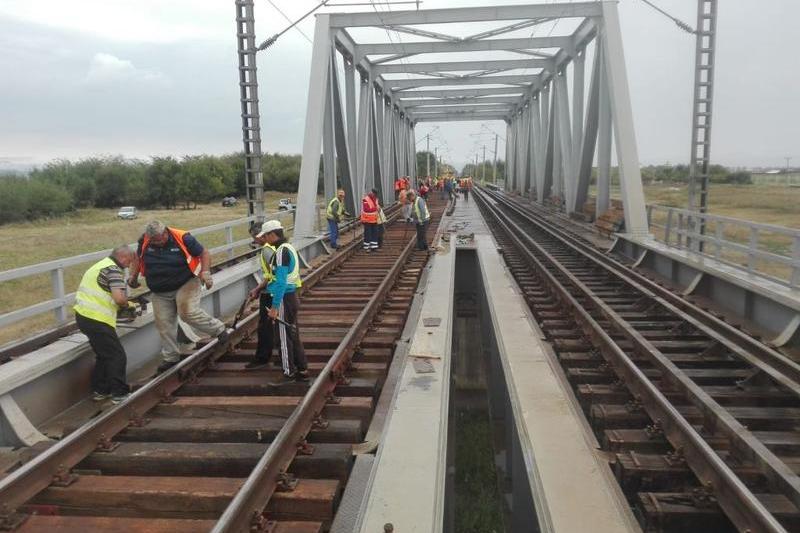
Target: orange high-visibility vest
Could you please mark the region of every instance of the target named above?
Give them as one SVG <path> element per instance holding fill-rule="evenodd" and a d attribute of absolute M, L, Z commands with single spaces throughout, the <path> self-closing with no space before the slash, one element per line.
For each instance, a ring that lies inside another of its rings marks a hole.
<path fill-rule="evenodd" d="M 170 233 L 185 256 L 189 270 L 196 276 L 200 274 L 201 268 L 201 262 L 200 257 L 196 257 L 192 256 L 183 241 L 183 237 L 188 231 L 170 228 L 166 229 Z M 150 242 L 150 237 L 145 233 L 141 249 L 142 251 L 139 257 L 140 267 L 140 273 L 146 278 L 144 258 L 144 254 Z"/>
<path fill-rule="evenodd" d="M 378 208 L 377 203 L 371 196 L 367 195 L 362 201 L 361 223 L 369 223 L 373 224 L 377 223 L 378 218 L 378 214 L 377 212 Z"/>

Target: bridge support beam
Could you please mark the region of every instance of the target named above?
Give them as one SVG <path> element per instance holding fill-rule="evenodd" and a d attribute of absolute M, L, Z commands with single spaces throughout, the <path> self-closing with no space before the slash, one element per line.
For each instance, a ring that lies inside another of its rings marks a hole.
<path fill-rule="evenodd" d="M 338 187 L 346 189 L 348 210 L 358 215 L 361 195 L 374 186 L 386 204 L 394 199 L 392 183 L 398 176 L 417 174 L 415 125 L 420 122 L 504 120 L 507 124 L 505 189 L 541 202 L 552 202 L 569 214 L 584 210 L 596 160 L 598 164 L 597 216 L 609 208 L 611 131 L 619 167 L 621 201 L 625 211 L 625 232 L 645 235 L 648 229 L 616 3 L 534 5 L 484 9 L 467 8 L 392 12 L 391 24 L 384 24 L 379 13 L 317 16 L 295 240 L 311 239 L 317 232 L 317 187 L 321 152 L 326 198 Z M 562 17 L 582 18 L 575 29 L 565 35 L 505 38 L 516 28 L 531 26 Z M 429 31 L 424 27 L 446 18 L 450 21 L 516 22 L 474 35 L 458 36 Z M 423 41 L 357 43 L 348 28 L 371 26 L 427 38 Z M 429 55 L 499 52 L 517 54 L 518 58 L 451 61 Z M 590 60 L 591 74 L 585 75 L 585 61 Z M 398 17 L 407 22 L 398 26 Z"/>

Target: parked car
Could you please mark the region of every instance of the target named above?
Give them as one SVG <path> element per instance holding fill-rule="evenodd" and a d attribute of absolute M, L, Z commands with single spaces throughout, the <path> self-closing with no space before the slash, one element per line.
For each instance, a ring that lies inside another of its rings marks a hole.
<path fill-rule="evenodd" d="M 238 201 L 235 197 L 231 196 L 227 197 L 222 198 L 222 204 L 221 202 L 222 207 L 232 207 L 236 205 Z"/>
<path fill-rule="evenodd" d="M 278 210 L 282 211 L 286 210 L 290 211 L 295 209 L 295 205 L 292 199 L 288 198 L 284 198 L 279 200 L 278 205 Z"/>
<path fill-rule="evenodd" d="M 136 219 L 138 216 L 138 212 L 136 207 L 132 206 L 124 206 L 119 209 L 117 216 L 119 219 L 128 220 Z"/>

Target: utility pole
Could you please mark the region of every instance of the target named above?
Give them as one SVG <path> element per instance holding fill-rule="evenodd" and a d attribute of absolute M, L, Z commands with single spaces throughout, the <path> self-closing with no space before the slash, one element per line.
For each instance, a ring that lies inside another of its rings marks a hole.
<path fill-rule="evenodd" d="M 688 210 L 703 213 L 707 212 L 710 156 L 710 146 L 712 119 L 713 89 L 717 16 L 717 0 L 698 0 L 696 33 L 696 55 L 695 68 L 691 150 L 688 195 Z M 694 229 L 700 234 L 705 234 L 705 224 L 703 220 L 693 220 Z M 703 248 L 703 241 L 697 238 L 696 242 L 689 242 L 690 246 L 701 252 Z"/>
<path fill-rule="evenodd" d="M 431 176 L 430 169 L 430 134 L 429 132 L 426 136 L 426 151 L 427 165 L 426 176 Z"/>
<path fill-rule="evenodd" d="M 481 170 L 481 179 L 482 183 L 485 182 L 486 159 L 486 146 L 484 143 L 483 148 L 483 162 Z"/>
<path fill-rule="evenodd" d="M 493 169 L 493 182 L 496 187 L 497 184 L 497 157 L 498 143 L 498 139 L 499 135 L 495 134 L 494 154 Z"/>
<path fill-rule="evenodd" d="M 792 158 L 793 157 L 784 157 L 786 164 L 785 172 L 786 174 L 786 182 L 787 186 L 790 185 L 791 181 L 790 176 L 790 162 Z"/>
<path fill-rule="evenodd" d="M 437 178 L 439 174 L 438 167 L 438 147 L 435 147 L 434 151 L 435 149 L 434 155 L 435 153 L 434 162 L 435 167 L 434 174 Z"/>

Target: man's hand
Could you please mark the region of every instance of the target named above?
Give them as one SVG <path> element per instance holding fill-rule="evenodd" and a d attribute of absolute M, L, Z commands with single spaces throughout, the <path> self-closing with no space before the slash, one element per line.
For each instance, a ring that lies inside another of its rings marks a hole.
<path fill-rule="evenodd" d="M 134 289 L 139 287 L 140 285 L 139 281 L 138 280 L 138 275 L 134 276 L 130 276 L 127 282 L 127 283 L 129 287 L 134 288 Z"/>
<path fill-rule="evenodd" d="M 207 289 L 211 289 L 213 285 L 213 278 L 210 271 L 204 271 L 202 272 L 201 273 L 200 278 L 202 282 Z"/>
<path fill-rule="evenodd" d="M 268 314 L 268 315 L 270 319 L 274 319 L 278 318 L 278 308 L 273 307 L 269 309 Z"/>
<path fill-rule="evenodd" d="M 260 293 L 260 291 L 258 287 L 256 287 L 248 292 L 248 299 L 250 300 L 254 300 L 258 298 Z"/>

